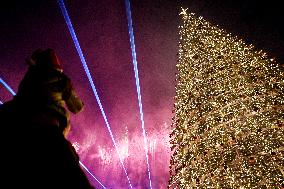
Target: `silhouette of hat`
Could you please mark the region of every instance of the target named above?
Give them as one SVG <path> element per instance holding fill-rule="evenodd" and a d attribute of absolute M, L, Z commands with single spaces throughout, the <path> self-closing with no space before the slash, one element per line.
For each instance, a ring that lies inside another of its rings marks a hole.
<path fill-rule="evenodd" d="M 35 65 L 43 67 L 49 67 L 62 71 L 62 66 L 61 68 L 60 62 L 58 58 L 58 57 L 53 49 L 47 48 L 49 49 L 44 50 L 40 49 L 35 50 L 31 56 L 30 58 L 26 59 L 26 62 L 30 65 Z"/>

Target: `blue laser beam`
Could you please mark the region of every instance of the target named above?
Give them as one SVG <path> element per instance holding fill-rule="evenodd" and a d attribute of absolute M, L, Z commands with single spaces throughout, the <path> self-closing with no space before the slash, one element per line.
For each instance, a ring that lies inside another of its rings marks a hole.
<path fill-rule="evenodd" d="M 16 94 L 6 82 L 1 78 L 0 79 L 0 83 L 4 84 L 3 85 L 13 96 L 16 95 Z"/>
<path fill-rule="evenodd" d="M 85 59 L 81 49 L 80 45 L 73 27 L 68 13 L 63 0 L 57 0 L 58 3 L 67 25 L 73 41 L 75 45 L 76 49 L 81 61 L 87 76 L 92 89 L 100 109 L 105 122 L 109 133 L 111 137 L 113 144 L 118 154 L 120 162 L 127 178 L 130 188 L 132 188 L 132 187 L 129 176 L 128 175 L 122 159 L 119 152 L 118 147 L 116 143 L 109 124 L 105 113 L 98 94 L 94 83 L 88 67 Z"/>
<path fill-rule="evenodd" d="M 80 165 L 94 178 L 104 189 L 106 189 L 106 187 L 93 175 L 84 164 L 80 161 L 79 160 Z"/>
<path fill-rule="evenodd" d="M 152 189 L 152 184 L 151 180 L 150 167 L 148 156 L 148 149 L 146 133 L 145 129 L 144 122 L 143 112 L 141 95 L 139 78 L 137 62 L 135 46 L 134 36 L 131 12 L 131 7 L 130 2 L 129 0 L 125 0 L 126 9 L 128 24 L 129 35 L 131 48 L 133 63 L 135 76 L 136 82 L 136 86 L 138 99 L 139 105 L 140 115 L 141 125 L 143 133 L 144 143 L 145 153 L 147 165 L 149 181 L 150 188 Z"/>
<path fill-rule="evenodd" d="M 80 165 L 95 179 L 104 189 L 106 187 L 91 173 L 83 163 L 79 161 Z M 6 88 L 7 90 L 11 92 L 14 97 L 16 94 L 10 86 L 0 78 L 1 83 L 3 83 L 3 84 Z M 1 101 L 0 102 L 3 104 Z"/>

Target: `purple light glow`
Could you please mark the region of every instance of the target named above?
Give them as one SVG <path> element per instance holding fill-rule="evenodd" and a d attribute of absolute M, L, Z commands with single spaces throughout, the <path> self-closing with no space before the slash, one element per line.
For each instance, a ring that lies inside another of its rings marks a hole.
<path fill-rule="evenodd" d="M 142 132 L 144 140 L 143 140 L 145 152 L 146 161 L 148 174 L 149 179 L 149 183 L 150 189 L 152 189 L 152 184 L 150 167 L 148 155 L 148 149 L 147 138 L 146 134 L 143 110 L 141 93 L 140 86 L 139 75 L 138 70 L 136 53 L 134 36 L 132 20 L 131 7 L 130 1 L 129 0 L 125 0 L 126 11 L 127 17 L 129 34 L 130 42 L 132 57 L 132 61 L 134 69 L 136 84 L 137 95 L 139 107 L 140 118 L 141 122 Z"/>
<path fill-rule="evenodd" d="M 173 1 L 155 0 L 131 0 L 132 16 L 135 33 L 135 39 L 142 96 L 144 119 L 146 127 L 152 185 L 154 189 L 166 189 L 169 176 L 169 160 L 171 154 L 168 141 L 175 90 L 175 77 L 178 46 L 178 31 L 180 7 L 187 7 L 198 15 L 203 16 L 214 23 L 254 44 L 259 48 L 269 52 L 283 62 L 283 33 L 279 24 L 283 19 L 283 12 L 280 5 L 281 1 L 271 3 L 259 1 L 226 1 L 188 0 Z M 53 48 L 58 54 L 65 72 L 71 79 L 75 88 L 85 104 L 84 110 L 79 115 L 71 115 L 71 122 L 72 126 L 69 138 L 78 148 L 81 160 L 92 173 L 97 176 L 107 189 L 124 189 L 129 186 L 110 138 L 96 101 L 77 53 L 64 20 L 56 2 L 47 0 L 38 0 L 34 1 L 3 1 L 0 7 L 0 76 L 15 90 L 27 69 L 23 60 L 38 48 Z M 137 97 L 135 86 L 127 26 L 127 18 L 125 12 L 125 5 L 123 0 L 66 0 L 66 4 L 84 54 L 102 101 L 115 138 L 130 178 L 135 189 L 148 189 L 149 185 L 141 127 L 137 105 Z M 2 102 L 10 100 L 12 96 L 6 88 L 0 85 L 0 98 Z M 90 180 L 98 189 L 102 187 L 90 176 Z"/>
<path fill-rule="evenodd" d="M 115 149 L 111 145 L 107 146 L 106 145 L 102 146 L 94 143 L 94 138 L 99 138 L 99 134 L 93 134 L 84 138 L 80 143 L 74 140 L 73 144 L 81 158 L 86 162 L 88 162 L 88 166 L 93 168 L 94 172 L 99 169 L 108 174 L 110 178 L 114 177 L 110 180 L 103 180 L 103 182 L 107 188 L 110 186 L 114 188 L 124 188 L 128 185 L 122 185 L 119 180 L 123 177 L 123 171 L 119 166 L 120 162 Z M 149 187 L 149 183 L 147 181 L 147 165 L 145 164 L 144 147 L 143 143 L 144 139 L 139 131 L 129 133 L 127 127 L 124 128 L 124 133 L 120 135 L 118 142 L 118 149 L 121 157 L 125 163 L 130 176 L 134 182 L 132 187 L 139 189 L 144 189 Z M 170 130 L 168 123 L 164 123 L 151 132 L 148 136 L 149 156 L 149 160 L 151 163 L 151 169 L 155 184 L 155 188 L 162 189 L 166 187 L 167 172 L 164 170 L 168 169 L 166 162 L 169 163 L 169 155 L 165 155 L 170 153 L 170 146 L 168 133 Z"/>
<path fill-rule="evenodd" d="M 6 21 L 4 17 L 0 17 L 0 24 L 9 31 L 6 36 L 2 31 L 0 38 L 0 42 L 10 50 L 0 51 L 1 56 L 0 75 L 12 88 L 16 90 L 27 69 L 24 61 L 36 48 L 53 48 L 57 52 L 65 73 L 70 77 L 77 92 L 85 104 L 84 110 L 76 115 L 71 115 L 71 130 L 68 138 L 77 149 L 80 159 L 92 174 L 96 176 L 107 189 L 121 189 L 130 188 L 111 140 L 103 118 L 75 48 L 64 19 L 55 1 L 43 1 L 42 4 L 27 5 L 22 3 L 20 8 L 14 11 L 14 7 L 7 8 L 16 20 Z M 119 150 L 134 189 L 149 189 L 149 181 L 145 156 L 145 151 L 141 126 L 133 68 L 129 40 L 124 1 L 108 0 L 100 1 L 65 1 L 85 58 L 88 63 L 90 73 L 94 80 L 115 139 Z M 143 110 L 146 129 L 150 169 L 153 189 L 166 189 L 169 176 L 169 163 L 170 157 L 169 138 L 174 91 L 175 63 L 177 44 L 177 13 L 164 10 L 158 8 L 145 14 L 143 7 L 139 10 L 136 2 L 132 1 L 137 57 L 142 64 L 138 64 L 143 102 Z M 13 96 L 0 85 L 1 102 L 8 101 Z M 102 188 L 100 184 L 87 173 L 88 178 L 96 188 Z M 170 21 L 170 24 L 155 19 Z M 162 12 L 171 16 L 160 16 Z M 35 12 L 29 7 L 35 7 Z M 169 4 L 168 8 L 175 7 Z"/>
<path fill-rule="evenodd" d="M 84 70 L 87 76 L 91 86 L 96 99 L 100 109 L 105 122 L 110 135 L 111 139 L 116 150 L 118 154 L 119 159 L 123 169 L 128 181 L 130 188 L 132 188 L 131 182 L 129 178 L 128 174 L 123 162 L 122 158 L 120 157 L 120 153 L 118 152 L 118 148 L 115 140 L 110 126 L 105 113 L 104 109 L 102 105 L 98 94 L 94 83 L 88 67 L 82 51 L 78 40 L 67 11 L 66 7 L 63 0 L 58 0 L 58 3 L 63 15 L 67 25 L 73 41 L 82 63 L 84 68 Z"/>

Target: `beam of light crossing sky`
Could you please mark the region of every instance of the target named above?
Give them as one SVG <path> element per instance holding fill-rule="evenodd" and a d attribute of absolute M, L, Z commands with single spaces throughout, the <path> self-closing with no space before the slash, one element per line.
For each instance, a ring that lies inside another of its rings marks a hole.
<path fill-rule="evenodd" d="M 80 165 L 95 179 L 104 189 L 106 187 L 91 173 L 83 163 L 79 161 Z M 6 88 L 7 90 L 11 92 L 14 97 L 16 94 L 11 87 L 0 78 L 1 83 L 3 83 L 3 84 Z M 0 102 L 3 104 L 1 101 Z"/>
<path fill-rule="evenodd" d="M 16 94 L 6 82 L 1 78 L 0 79 L 0 83 L 4 84 L 3 85 L 13 96 L 16 95 Z"/>
<path fill-rule="evenodd" d="M 0 104 L 4 104 L 3 103 L 0 99 Z"/>
<path fill-rule="evenodd" d="M 133 63 L 135 75 L 136 82 L 136 86 L 138 99 L 140 113 L 140 117 L 143 134 L 144 140 L 144 145 L 146 160 L 148 172 L 149 181 L 150 189 L 152 189 L 152 183 L 151 178 L 149 161 L 148 156 L 148 149 L 146 133 L 144 123 L 143 112 L 141 94 L 140 87 L 138 70 L 136 54 L 135 45 L 133 28 L 132 24 L 131 7 L 130 2 L 129 0 L 125 0 L 126 10 L 127 18 L 128 22 L 128 26 L 130 42 L 132 54 Z"/>
<path fill-rule="evenodd" d="M 80 165 L 94 178 L 104 189 L 106 189 L 106 188 L 94 175 L 89 171 L 87 167 L 85 167 L 85 165 L 80 161 L 79 160 Z"/>
<path fill-rule="evenodd" d="M 130 188 L 132 188 L 131 182 L 125 167 L 122 159 L 119 152 L 118 147 L 116 143 L 109 124 L 105 113 L 98 94 L 94 83 L 88 67 L 82 51 L 80 45 L 73 27 L 68 13 L 63 0 L 57 0 L 58 3 L 67 25 L 71 36 L 74 43 L 79 56 L 87 76 L 94 94 L 100 109 L 105 122 L 109 133 L 111 137 L 113 144 L 116 150 L 120 160 L 120 162 L 127 178 Z"/>

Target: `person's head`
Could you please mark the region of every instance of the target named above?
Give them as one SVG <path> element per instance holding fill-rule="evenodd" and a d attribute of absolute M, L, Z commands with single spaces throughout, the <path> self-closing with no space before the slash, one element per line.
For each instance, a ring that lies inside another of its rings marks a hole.
<path fill-rule="evenodd" d="M 35 50 L 31 56 L 30 58 L 26 59 L 26 61 L 29 65 L 33 66 L 37 66 L 49 68 L 53 68 L 60 71 L 63 71 L 58 58 L 54 50 L 49 48 L 45 50 L 39 49 Z"/>

